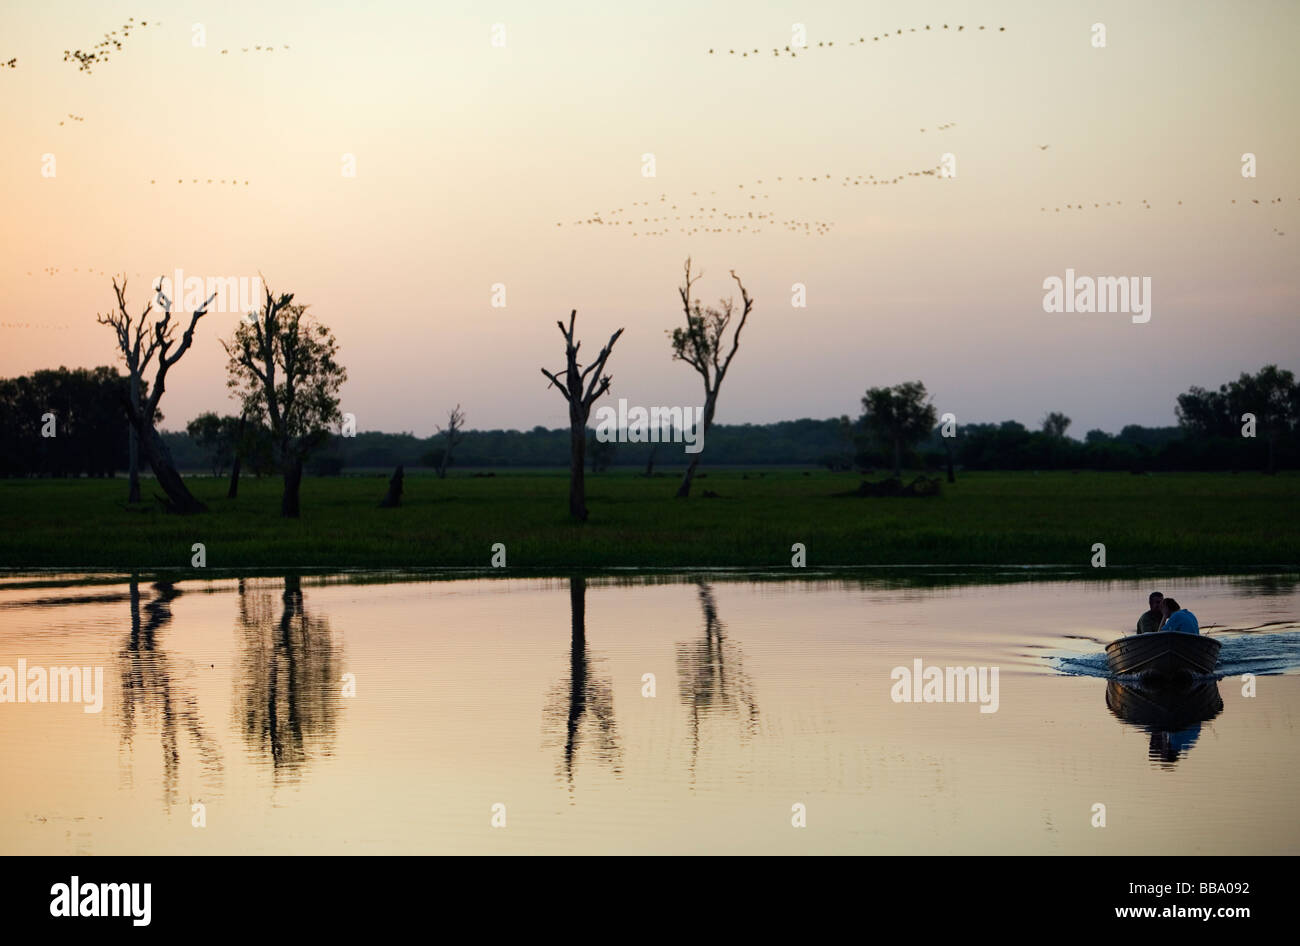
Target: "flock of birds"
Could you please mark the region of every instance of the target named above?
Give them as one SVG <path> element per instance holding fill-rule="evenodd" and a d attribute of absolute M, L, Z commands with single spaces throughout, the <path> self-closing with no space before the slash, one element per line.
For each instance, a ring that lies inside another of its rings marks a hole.
<path fill-rule="evenodd" d="M 76 122 L 84 122 L 86 117 L 82 116 L 78 116 L 71 113 L 67 113 L 67 119 Z M 65 121 L 61 120 L 58 125 L 62 126 L 65 125 Z"/>
<path fill-rule="evenodd" d="M 72 329 L 72 325 L 68 323 L 52 324 L 45 324 L 26 322 L 14 322 L 0 321 L 0 328 L 11 329 L 36 329 L 45 330 L 64 331 Z"/>
<path fill-rule="evenodd" d="M 1086 204 L 1066 204 L 1062 207 L 1040 207 L 1040 212 L 1044 213 L 1051 212 L 1060 213 L 1063 209 L 1067 211 L 1080 211 L 1090 209 L 1096 210 L 1110 208 L 1124 207 L 1124 202 L 1120 200 L 1115 201 L 1093 202 L 1090 207 Z M 1276 197 L 1264 203 L 1257 199 L 1242 200 L 1240 206 L 1254 205 L 1260 207 L 1265 207 L 1269 206 L 1278 207 L 1286 204 L 1286 199 L 1282 197 Z M 1142 198 L 1140 204 L 1130 204 L 1130 207 L 1139 207 L 1146 210 L 1150 210 L 1154 208 L 1147 198 Z M 1285 236 L 1285 232 L 1273 226 L 1273 233 L 1279 237 Z M 1235 206 L 1240 204 L 1237 199 L 1231 199 L 1230 204 Z M 1184 201 L 1180 199 L 1176 201 L 1176 206 L 1183 206 Z M 1300 196 L 1295 199 L 1300 202 Z"/>
<path fill-rule="evenodd" d="M 834 223 L 821 221 L 779 220 L 772 211 L 754 210 L 732 213 L 718 208 L 701 205 L 692 212 L 675 204 L 651 210 L 654 202 L 632 202 L 632 207 L 642 207 L 641 213 L 646 214 L 638 221 L 633 217 L 622 217 L 625 208 L 612 209 L 606 214 L 596 210 L 591 217 L 571 222 L 571 226 L 638 227 L 631 236 L 667 236 L 673 229 L 672 223 L 678 223 L 677 232 L 687 236 L 699 233 L 763 233 L 768 227 L 778 226 L 790 232 L 821 236 L 829 233 Z M 667 194 L 660 196 L 658 203 L 667 204 Z M 685 216 L 678 211 L 686 210 Z M 557 228 L 564 225 L 556 222 Z M 652 212 L 660 215 L 649 216 Z"/>
<path fill-rule="evenodd" d="M 16 68 L 17 62 L 18 60 L 16 58 L 12 58 L 5 62 L 0 62 L 0 68 L 7 68 L 12 69 Z"/>
<path fill-rule="evenodd" d="M 670 203 L 668 194 L 661 194 L 657 201 L 633 201 L 630 206 L 643 208 L 639 222 L 634 216 L 624 216 L 625 208 L 612 209 L 607 212 L 595 211 L 591 216 L 570 221 L 569 226 L 641 227 L 632 231 L 632 236 L 663 236 L 672 232 L 674 223 L 678 233 L 689 236 L 699 233 L 761 233 L 770 228 L 779 227 L 787 232 L 809 236 L 824 236 L 831 232 L 834 222 L 796 219 L 780 219 L 775 212 L 761 205 L 754 209 L 731 211 L 701 204 L 692 208 L 686 200 Z M 940 167 L 936 166 L 879 179 L 873 174 L 835 177 L 831 174 L 788 177 L 784 175 L 749 182 L 748 194 L 735 194 L 753 201 L 769 201 L 772 194 L 755 190 L 756 187 L 771 187 L 773 182 L 795 184 L 837 183 L 844 188 L 852 186 L 887 186 L 900 184 L 909 178 L 939 177 Z M 689 197 L 699 199 L 707 192 L 692 191 Z M 737 191 L 746 191 L 747 183 L 737 183 Z M 708 197 L 717 198 L 718 190 L 707 191 Z M 564 222 L 556 222 L 555 227 L 564 227 Z"/>
<path fill-rule="evenodd" d="M 206 179 L 206 184 L 210 185 L 216 183 L 223 185 L 228 183 L 237 186 L 241 184 L 241 180 L 233 179 Z M 191 184 L 198 184 L 203 182 L 203 179 L 191 179 Z M 184 184 L 184 178 L 178 178 L 176 184 Z M 151 185 L 157 184 L 157 178 L 149 180 Z M 248 186 L 249 182 L 247 179 L 242 181 L 243 186 Z"/>
<path fill-rule="evenodd" d="M 57 266 L 47 266 L 42 268 L 41 272 L 46 275 L 52 277 L 57 275 L 62 272 L 62 268 Z M 87 267 L 85 271 L 87 275 L 93 275 L 104 276 L 106 272 L 97 270 L 93 267 Z M 79 267 L 73 267 L 72 272 L 77 273 L 81 271 Z M 27 271 L 26 275 L 30 277 L 35 274 L 31 271 Z M 139 272 L 135 276 L 140 277 Z"/>
<path fill-rule="evenodd" d="M 132 29 L 149 27 L 149 21 L 136 22 L 132 16 L 121 27 L 121 32 L 114 30 L 104 34 L 104 39 L 92 46 L 89 52 L 78 50 L 64 50 L 63 62 L 77 62 L 79 71 L 89 73 L 93 71 L 93 67 L 106 63 L 111 59 L 110 53 L 121 51 L 123 47 L 122 40 L 129 38 Z M 155 26 L 163 26 L 161 22 L 155 20 Z"/>
<path fill-rule="evenodd" d="M 269 45 L 265 46 L 257 45 L 253 47 L 244 47 L 240 49 L 240 53 L 259 52 L 274 52 L 276 47 Z M 231 51 L 228 49 L 222 49 L 220 52 L 221 55 L 227 55 Z M 291 47 L 286 44 L 282 44 L 281 48 L 288 51 Z"/>
<path fill-rule="evenodd" d="M 819 41 L 816 48 L 809 45 L 792 47 L 786 44 L 783 49 L 771 48 L 772 55 L 778 57 L 785 55 L 797 59 L 798 51 L 805 52 L 818 48 L 830 49 L 835 46 L 834 41 Z M 921 29 L 908 28 L 906 33 L 913 33 L 931 31 L 936 33 L 951 29 L 949 24 L 943 24 L 941 29 L 934 29 L 928 24 Z M 870 37 L 872 42 L 878 42 L 882 39 L 886 40 L 892 36 L 902 36 L 905 31 L 901 27 L 892 34 L 888 32 Z M 847 43 L 841 43 L 841 46 L 863 46 L 868 42 L 865 36 L 861 36 L 855 41 L 851 40 Z M 740 55 L 744 58 L 761 55 L 759 48 L 748 50 L 741 50 Z M 959 24 L 953 32 L 964 32 L 965 26 Z M 735 55 L 737 50 L 728 48 L 727 55 Z M 982 25 L 972 31 L 983 31 L 987 28 Z M 712 55 L 719 51 L 711 48 L 707 52 Z M 999 27 L 997 32 L 1005 32 L 1006 27 Z"/>

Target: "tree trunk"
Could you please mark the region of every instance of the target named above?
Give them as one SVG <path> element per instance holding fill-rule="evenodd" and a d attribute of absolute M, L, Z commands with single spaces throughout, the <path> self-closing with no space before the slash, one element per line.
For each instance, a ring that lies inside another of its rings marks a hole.
<path fill-rule="evenodd" d="M 137 431 L 139 443 L 160 487 L 166 495 L 168 500 L 166 504 L 168 510 L 180 514 L 190 514 L 208 511 L 207 507 L 190 493 L 177 469 L 166 445 L 157 431 L 150 425 L 146 429 Z"/>
<path fill-rule="evenodd" d="M 644 477 L 649 478 L 653 476 L 653 471 L 657 450 L 659 449 L 659 445 L 657 442 L 652 448 L 650 454 L 645 470 Z"/>
<path fill-rule="evenodd" d="M 303 471 L 303 460 L 299 457 L 295 456 L 286 461 L 284 472 L 284 488 L 282 498 L 281 517 L 286 518 L 298 518 L 300 513 L 300 487 Z"/>
<path fill-rule="evenodd" d="M 578 521 L 585 522 L 589 516 L 585 501 L 585 467 L 586 419 L 580 405 L 571 404 L 570 409 L 571 431 L 571 466 L 569 500 L 569 508 L 571 517 Z"/>
<path fill-rule="evenodd" d="M 241 445 L 245 434 L 246 412 L 241 414 L 236 434 L 233 453 L 232 469 L 227 497 L 229 499 L 237 498 L 242 457 L 241 452 Z"/>
<path fill-rule="evenodd" d="M 716 402 L 717 388 L 706 395 L 703 417 L 697 430 L 697 444 L 700 439 L 707 440 L 707 434 L 712 425 Z M 694 453 L 676 494 L 676 498 L 688 498 L 696 471 L 702 457 L 702 449 L 698 452 Z"/>
<path fill-rule="evenodd" d="M 399 506 L 403 488 L 404 467 L 399 464 L 390 480 L 389 487 L 386 496 L 379 504 L 379 508 L 395 508 Z"/>
<path fill-rule="evenodd" d="M 128 474 L 129 480 L 128 503 L 139 503 L 141 499 L 139 481 L 139 448 L 138 435 L 134 424 L 130 422 L 130 418 L 128 414 L 129 428 L 128 459 Z M 138 409 L 139 401 L 139 377 L 133 373 L 130 378 L 130 396 L 132 404 Z"/>

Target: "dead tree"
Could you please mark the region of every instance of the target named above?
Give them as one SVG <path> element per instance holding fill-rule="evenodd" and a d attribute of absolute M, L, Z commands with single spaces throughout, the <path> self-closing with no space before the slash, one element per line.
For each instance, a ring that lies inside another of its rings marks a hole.
<path fill-rule="evenodd" d="M 196 325 L 216 296 L 215 292 L 194 312 L 179 341 L 175 340 L 170 300 L 161 290 L 161 276 L 156 298 L 163 310 L 163 316 L 152 323 L 151 331 L 146 323 L 153 306 L 152 299 L 136 320 L 128 314 L 125 298 L 126 277 L 120 286 L 112 279 L 119 311 L 96 317 L 98 322 L 112 327 L 127 367 L 129 383 L 125 406 L 132 433 L 131 444 L 129 502 L 139 502 L 138 455 L 142 452 L 167 498 L 164 504 L 169 511 L 186 514 L 206 511 L 206 506 L 191 494 L 177 470 L 169 450 L 155 427 L 159 402 L 165 390 L 166 374 L 191 346 Z M 156 354 L 157 358 L 154 378 L 145 397 L 143 375 Z"/>
<path fill-rule="evenodd" d="M 436 474 L 439 479 L 445 478 L 454 448 L 464 439 L 463 430 L 465 415 L 459 404 L 449 414 L 446 428 L 438 427 L 438 432 L 446 432 L 446 443 L 437 468 Z"/>
<path fill-rule="evenodd" d="M 651 448 L 650 454 L 643 475 L 647 478 L 653 477 L 653 471 L 657 452 L 659 448 L 659 443 L 655 443 Z"/>
<path fill-rule="evenodd" d="M 379 504 L 379 508 L 396 508 L 400 505 L 400 501 L 403 490 L 404 466 L 399 464 L 390 480 L 387 494 Z"/>
<path fill-rule="evenodd" d="M 623 328 L 617 330 L 592 364 L 581 370 L 577 357 L 580 343 L 574 340 L 576 310 L 572 310 L 567 331 L 562 321 L 556 321 L 566 342 L 566 368 L 555 374 L 542 367 L 542 372 L 564 397 L 568 403 L 571 434 L 571 468 L 569 502 L 570 515 L 576 520 L 584 521 L 589 517 L 585 502 L 585 487 L 584 472 L 587 424 L 591 407 L 595 400 L 607 391 L 613 376 L 601 374 L 614 345 L 623 332 Z"/>
<path fill-rule="evenodd" d="M 702 418 L 698 420 L 697 438 L 705 438 L 712 425 L 721 384 L 738 349 L 740 335 L 753 306 L 753 301 L 733 269 L 730 274 L 741 290 L 743 309 L 731 340 L 730 351 L 723 358 L 724 336 L 735 312 L 732 298 L 721 300 L 717 309 L 701 307 L 699 301 L 690 299 L 693 285 L 703 274 L 691 275 L 691 261 L 688 257 L 685 264 L 685 280 L 679 291 L 686 322 L 685 326 L 670 332 L 673 360 L 682 360 L 695 369 L 703 379 L 705 395 Z M 676 494 L 677 498 L 688 498 L 703 450 L 693 455 Z"/>

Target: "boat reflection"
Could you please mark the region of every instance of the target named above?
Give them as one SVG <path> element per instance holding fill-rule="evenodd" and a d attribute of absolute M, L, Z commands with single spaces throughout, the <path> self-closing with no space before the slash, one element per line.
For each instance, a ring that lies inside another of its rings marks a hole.
<path fill-rule="evenodd" d="M 1148 756 L 1153 763 L 1164 768 L 1171 768 L 1191 751 L 1200 736 L 1202 723 L 1214 719 L 1224 708 L 1217 681 L 1196 681 L 1180 686 L 1153 687 L 1112 679 L 1107 683 L 1106 700 L 1108 709 L 1121 721 L 1150 734 Z"/>

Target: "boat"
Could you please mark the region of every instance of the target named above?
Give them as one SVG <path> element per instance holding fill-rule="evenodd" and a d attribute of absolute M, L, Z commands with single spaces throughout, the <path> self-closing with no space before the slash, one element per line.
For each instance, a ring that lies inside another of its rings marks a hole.
<path fill-rule="evenodd" d="M 1105 646 L 1109 668 L 1115 675 L 1139 675 L 1145 678 L 1174 679 L 1180 677 L 1213 674 L 1222 644 L 1219 640 L 1197 634 L 1172 631 L 1161 631 L 1123 637 Z"/>

